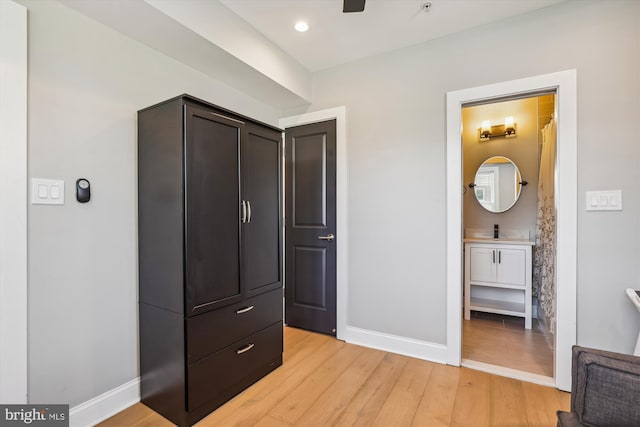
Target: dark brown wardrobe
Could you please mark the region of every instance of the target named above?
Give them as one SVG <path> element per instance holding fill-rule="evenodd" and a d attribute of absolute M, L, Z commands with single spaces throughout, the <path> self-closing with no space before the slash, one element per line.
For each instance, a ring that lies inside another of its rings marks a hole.
<path fill-rule="evenodd" d="M 259 379 L 282 364 L 282 317 L 281 164 L 281 131 L 189 96 L 182 95 L 138 112 L 139 307 L 141 401 L 179 426 L 191 425 Z"/>

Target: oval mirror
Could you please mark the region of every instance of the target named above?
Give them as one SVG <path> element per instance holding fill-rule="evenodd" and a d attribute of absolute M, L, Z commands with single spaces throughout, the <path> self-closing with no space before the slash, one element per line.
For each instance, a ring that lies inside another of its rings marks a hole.
<path fill-rule="evenodd" d="M 520 195 L 522 187 L 522 180 L 520 172 L 515 163 L 508 158 L 500 156 L 495 156 L 486 160 L 478 169 L 476 173 L 473 185 L 475 196 L 482 207 L 491 212 L 496 213 L 501 213 L 510 209 L 517 201 Z"/>

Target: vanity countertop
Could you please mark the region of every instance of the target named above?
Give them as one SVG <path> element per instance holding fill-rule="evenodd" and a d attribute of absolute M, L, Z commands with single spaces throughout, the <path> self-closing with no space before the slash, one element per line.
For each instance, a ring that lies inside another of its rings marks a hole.
<path fill-rule="evenodd" d="M 466 243 L 478 243 L 489 244 L 512 245 L 527 245 L 534 246 L 536 243 L 528 240 L 518 239 L 500 238 L 496 239 L 492 238 L 486 238 L 476 237 L 474 238 L 465 238 L 464 241 Z"/>

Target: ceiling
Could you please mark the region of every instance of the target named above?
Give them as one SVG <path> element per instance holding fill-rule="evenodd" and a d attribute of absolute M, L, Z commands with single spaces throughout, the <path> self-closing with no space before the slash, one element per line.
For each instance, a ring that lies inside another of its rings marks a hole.
<path fill-rule="evenodd" d="M 364 13 L 342 13 L 342 0 L 218 0 L 223 4 L 312 72 L 389 51 L 409 46 L 549 6 L 566 0 L 432 0 L 428 13 L 423 6 L 428 0 L 367 0 Z M 311 28 L 305 33 L 299 33 L 292 28 L 297 20 L 306 20 Z"/>

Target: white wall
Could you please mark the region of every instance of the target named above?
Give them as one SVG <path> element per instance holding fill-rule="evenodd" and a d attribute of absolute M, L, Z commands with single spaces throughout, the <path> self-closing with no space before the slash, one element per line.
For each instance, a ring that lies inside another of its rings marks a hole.
<path fill-rule="evenodd" d="M 348 111 L 349 229 L 349 325 L 437 343 L 446 343 L 445 198 L 445 93 L 449 91 L 574 68 L 578 71 L 578 344 L 631 352 L 640 323 L 640 318 L 622 291 L 628 286 L 639 288 L 640 230 L 639 152 L 640 82 L 640 3 L 635 1 L 584 1 L 563 3 L 516 18 L 317 73 L 314 77 L 314 102 L 308 110 L 318 110 L 344 104 Z M 585 212 L 585 190 L 622 189 L 624 210 L 620 212 Z M 505 51 L 504 61 L 483 57 L 486 51 Z"/>
<path fill-rule="evenodd" d="M 137 324 L 137 222 L 136 110 L 185 92 L 266 122 L 276 124 L 278 114 L 276 110 L 156 52 L 55 2 L 26 0 L 19 2 L 29 9 L 29 150 L 29 177 L 65 179 L 67 203 L 63 206 L 30 205 L 28 226 L 29 320 L 29 402 L 79 404 L 138 377 Z M 86 204 L 76 203 L 73 188 L 78 177 L 89 178 L 92 186 L 92 201 Z"/>

